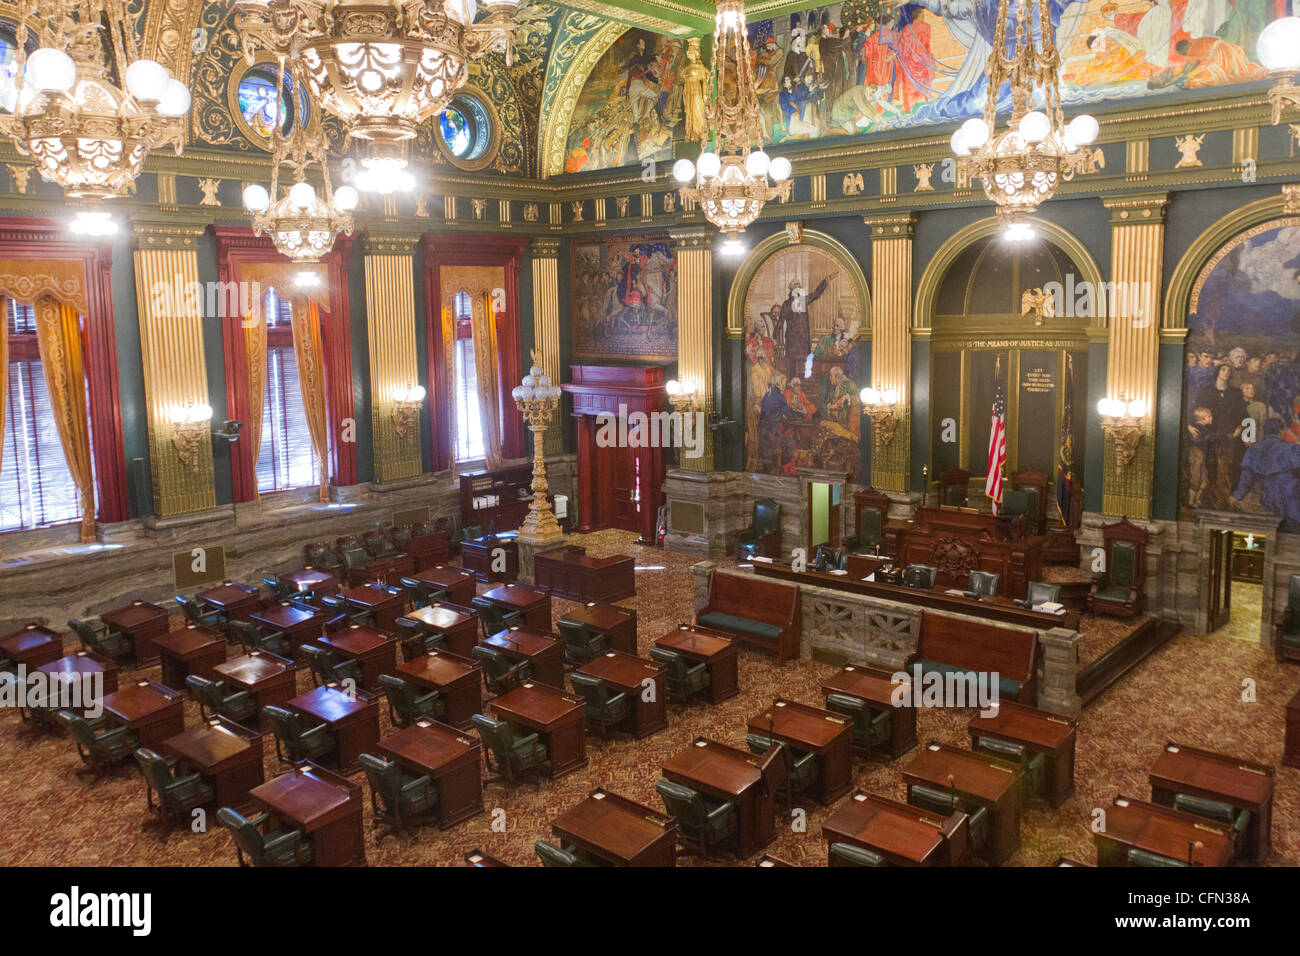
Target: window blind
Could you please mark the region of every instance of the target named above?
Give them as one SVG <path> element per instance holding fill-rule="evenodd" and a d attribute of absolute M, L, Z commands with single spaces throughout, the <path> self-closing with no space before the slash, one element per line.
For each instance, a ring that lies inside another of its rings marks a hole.
<path fill-rule="evenodd" d="M 266 312 L 268 325 L 267 371 L 266 394 L 263 409 L 262 441 L 257 466 L 258 490 L 263 493 L 319 484 L 319 467 L 314 454 L 302 398 L 295 353 L 293 349 L 290 303 L 275 296 L 274 291 L 268 291 Z"/>
<path fill-rule="evenodd" d="M 455 455 L 457 463 L 485 458 L 485 451 L 481 420 L 481 410 L 472 333 L 472 303 L 469 294 L 461 292 L 455 296 L 454 303 L 457 332 L 454 355 L 454 396 L 456 420 L 456 444 Z"/>

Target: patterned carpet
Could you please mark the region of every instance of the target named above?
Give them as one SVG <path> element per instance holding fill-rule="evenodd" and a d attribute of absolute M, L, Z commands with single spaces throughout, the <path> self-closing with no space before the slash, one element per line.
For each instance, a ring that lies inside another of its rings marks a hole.
<path fill-rule="evenodd" d="M 1300 667 L 1278 665 L 1267 651 L 1237 640 L 1182 636 L 1170 642 L 1091 706 L 1080 721 L 1075 795 L 1060 809 L 1031 808 L 1021 820 L 1022 846 L 1009 865 L 1044 866 L 1063 854 L 1092 863 L 1095 859 L 1088 824 L 1091 809 L 1108 804 L 1115 793 L 1148 797 L 1147 771 L 1167 737 L 1276 765 L 1283 743 L 1283 706 L 1300 684 Z M 670 714 L 670 727 L 640 742 L 588 742 L 588 767 L 553 782 L 485 787 L 485 807 L 505 810 L 505 831 L 493 832 L 490 811 L 445 831 L 422 828 L 415 843 L 386 837 L 378 848 L 369 834 L 369 793 L 366 797 L 368 862 L 374 865 L 446 865 L 476 846 L 512 865 L 536 865 L 533 841 L 551 837 L 550 820 L 598 785 L 658 809 L 660 802 L 654 790 L 661 762 L 702 734 L 744 748 L 745 720 L 777 695 L 819 704 L 819 682 L 831 666 L 795 660 L 778 669 L 772 657 L 753 650 L 740 651 L 740 694 L 718 706 L 699 704 Z M 166 842 L 140 826 L 146 818 L 144 785 L 134 770 L 91 787 L 73 773 L 80 765 L 71 741 L 61 737 L 19 738 L 16 714 L 0 717 L 0 756 L 7 784 L 0 793 L 0 865 L 234 865 L 233 841 L 214 821 L 210 833 L 174 832 Z M 646 655 L 653 640 L 691 615 L 691 558 L 633 545 L 631 536 L 618 531 L 575 537 L 594 555 L 629 553 L 638 559 L 638 596 L 625 602 L 639 611 L 639 653 Z M 1300 863 L 1300 771 L 1279 767 L 1273 826 L 1273 865 Z M 828 811 L 809 806 L 806 832 L 792 832 L 789 822 L 778 821 L 778 838 L 767 851 L 798 865 L 825 865 L 826 850 L 819 826 Z M 967 747 L 970 710 L 923 710 L 918 716 L 918 738 Z M 855 762 L 856 785 L 902 800 L 901 766 L 913 759 L 909 753 L 891 764 Z M 1254 680 L 1257 702 L 1242 701 L 1243 680 Z M 197 704 L 186 705 L 187 727 L 199 718 Z M 268 746 L 267 775 L 277 772 L 273 746 Z M 1088 624 L 1112 638 L 1112 622 Z M 300 689 L 308 689 L 309 676 L 299 674 Z M 555 601 L 556 617 L 569 605 Z M 157 668 L 135 673 L 157 678 Z M 382 732 L 390 732 L 385 711 Z"/>

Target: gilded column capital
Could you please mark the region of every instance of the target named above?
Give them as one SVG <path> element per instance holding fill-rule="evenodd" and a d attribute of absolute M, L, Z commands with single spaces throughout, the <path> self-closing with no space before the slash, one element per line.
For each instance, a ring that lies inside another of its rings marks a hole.
<path fill-rule="evenodd" d="M 407 255 L 412 256 L 416 254 L 421 237 L 419 235 L 383 234 L 367 233 L 362 240 L 362 246 L 365 255 Z"/>
<path fill-rule="evenodd" d="M 192 221 L 155 219 L 143 220 L 137 218 L 132 220 L 132 229 L 135 240 L 135 248 L 141 251 L 190 249 L 197 250 L 198 240 L 206 231 L 207 224 L 196 224 Z"/>
<path fill-rule="evenodd" d="M 1102 197 L 1103 204 L 1111 213 L 1110 220 L 1113 225 L 1128 225 L 1164 222 L 1170 196 L 1167 192 L 1119 197 Z"/>
<path fill-rule="evenodd" d="M 869 229 L 873 241 L 887 239 L 914 238 L 916 215 L 909 212 L 886 215 L 872 216 L 866 216 L 862 219 Z"/>
<path fill-rule="evenodd" d="M 534 260 L 543 259 L 558 259 L 561 240 L 557 238 L 545 238 L 539 237 L 533 239 L 528 248 Z"/>
<path fill-rule="evenodd" d="M 711 252 L 717 233 L 715 228 L 707 224 L 692 224 L 674 227 L 669 229 L 669 234 L 678 249 L 703 249 Z"/>

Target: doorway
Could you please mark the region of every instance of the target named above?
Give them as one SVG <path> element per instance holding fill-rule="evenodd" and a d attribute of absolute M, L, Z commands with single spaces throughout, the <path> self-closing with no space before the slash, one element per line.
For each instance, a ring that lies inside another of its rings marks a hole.
<path fill-rule="evenodd" d="M 1222 636 L 1259 644 L 1262 623 L 1264 579 L 1268 540 L 1264 534 L 1233 529 L 1218 529 L 1210 532 L 1207 631 Z"/>
<path fill-rule="evenodd" d="M 840 529 L 841 485 L 817 481 L 810 481 L 807 486 L 808 502 L 808 540 L 807 544 L 810 554 L 819 544 L 828 543 L 833 549 L 840 546 Z"/>
<path fill-rule="evenodd" d="M 596 456 L 596 479 L 599 490 L 596 496 L 597 524 L 627 531 L 642 531 L 643 483 L 641 468 L 641 459 L 634 449 L 615 445 L 603 447 L 598 445 Z M 626 426 L 620 421 L 620 433 L 625 433 Z"/>

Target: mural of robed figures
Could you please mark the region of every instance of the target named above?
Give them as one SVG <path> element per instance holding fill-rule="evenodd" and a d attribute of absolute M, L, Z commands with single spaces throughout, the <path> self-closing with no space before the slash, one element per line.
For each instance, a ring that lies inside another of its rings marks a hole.
<path fill-rule="evenodd" d="M 1186 515 L 1199 509 L 1279 514 L 1285 531 L 1300 532 L 1300 217 L 1263 223 L 1236 236 L 1210 259 L 1195 283 L 1189 305 L 1184 392 L 1180 505 Z"/>
<path fill-rule="evenodd" d="M 677 357 L 677 299 L 674 250 L 667 235 L 655 234 L 573 243 L 572 248 L 572 299 L 575 354 L 582 357 L 674 361 Z"/>
<path fill-rule="evenodd" d="M 807 244 L 795 244 L 776 253 L 763 262 L 749 284 L 744 301 L 744 332 L 747 470 L 757 472 L 792 475 L 802 466 L 845 471 L 856 480 L 860 463 L 861 414 L 858 399 L 863 370 L 858 338 L 864 307 L 853 274 L 829 252 Z"/>

